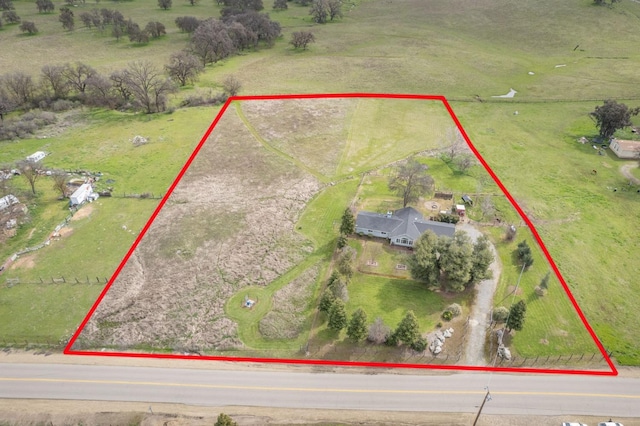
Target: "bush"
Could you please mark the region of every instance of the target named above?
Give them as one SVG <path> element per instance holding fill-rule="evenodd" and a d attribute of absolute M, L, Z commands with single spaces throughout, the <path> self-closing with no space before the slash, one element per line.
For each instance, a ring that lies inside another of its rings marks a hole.
<path fill-rule="evenodd" d="M 410 348 L 417 352 L 422 352 L 426 350 L 427 346 L 427 340 L 423 337 L 419 337 L 411 343 Z"/>
<path fill-rule="evenodd" d="M 384 343 L 387 341 L 390 334 L 390 328 L 384 324 L 384 322 L 381 317 L 377 317 L 375 321 L 370 325 L 367 340 L 373 343 L 380 344 Z"/>
<path fill-rule="evenodd" d="M 502 322 L 506 321 L 507 317 L 508 317 L 509 311 L 506 307 L 502 306 L 498 307 L 493 310 L 493 320 L 497 322 Z"/>
<path fill-rule="evenodd" d="M 342 234 L 338 237 L 337 244 L 338 249 L 340 249 L 344 248 L 347 244 L 347 237 L 343 234 Z"/>
<path fill-rule="evenodd" d="M 50 109 L 55 112 L 61 112 L 69 110 L 74 108 L 74 102 L 68 100 L 62 99 L 60 99 L 55 101 L 51 104 Z"/>
<path fill-rule="evenodd" d="M 456 303 L 453 303 L 446 308 L 446 311 L 450 311 L 452 313 L 453 317 L 456 317 L 462 314 L 462 309 L 460 305 Z"/>
<path fill-rule="evenodd" d="M 442 319 L 446 321 L 450 321 L 454 316 L 452 312 L 448 310 L 445 310 L 442 314 Z"/>
<path fill-rule="evenodd" d="M 546 295 L 548 290 L 540 286 L 536 286 L 534 290 L 537 296 L 542 297 Z"/>

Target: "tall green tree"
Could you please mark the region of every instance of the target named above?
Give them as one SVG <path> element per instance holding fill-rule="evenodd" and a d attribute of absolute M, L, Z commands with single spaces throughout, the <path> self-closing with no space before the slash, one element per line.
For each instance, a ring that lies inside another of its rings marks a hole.
<path fill-rule="evenodd" d="M 342 216 L 340 230 L 340 234 L 346 235 L 353 234 L 355 230 L 355 220 L 354 216 L 349 207 L 347 207 L 344 212 Z"/>
<path fill-rule="evenodd" d="M 476 241 L 473 246 L 471 281 L 474 283 L 490 277 L 491 274 L 489 270 L 489 266 L 494 261 L 494 256 L 490 248 L 488 237 L 482 234 Z"/>
<path fill-rule="evenodd" d="M 525 300 L 519 300 L 516 304 L 512 305 L 509 311 L 509 315 L 507 319 L 506 326 L 507 330 L 514 330 L 518 331 L 522 330 L 525 320 L 527 307 Z"/>
<path fill-rule="evenodd" d="M 438 238 L 432 231 L 428 230 L 420 236 L 414 247 L 414 252 L 408 262 L 411 275 L 414 279 L 423 281 L 429 284 L 434 284 L 438 281 L 440 273 L 438 262 Z"/>
<path fill-rule="evenodd" d="M 636 115 L 640 112 L 640 107 L 631 109 L 626 105 L 622 103 L 617 103 L 615 100 L 609 99 L 604 101 L 604 104 L 596 107 L 589 115 L 595 122 L 596 126 L 599 130 L 599 134 L 602 139 L 607 140 L 618 130 L 631 125 L 631 116 Z"/>
<path fill-rule="evenodd" d="M 320 299 L 318 309 L 322 312 L 326 312 L 328 313 L 336 298 L 333 293 L 330 289 L 325 289 L 325 290 Z"/>
<path fill-rule="evenodd" d="M 347 326 L 347 317 L 344 305 L 344 302 L 340 299 L 336 299 L 329 310 L 328 327 L 333 330 L 337 331 L 341 330 Z"/>
<path fill-rule="evenodd" d="M 448 290 L 459 292 L 464 290 L 466 286 L 471 280 L 472 276 L 471 273 L 473 265 L 472 261 L 473 247 L 470 239 L 465 232 L 456 232 L 453 238 L 443 237 L 439 239 L 439 265 L 444 274 L 446 286 Z"/>
<path fill-rule="evenodd" d="M 523 266 L 524 264 L 525 269 L 530 267 L 534 261 L 532 253 L 530 248 L 526 240 L 524 240 L 518 244 L 517 249 L 517 257 Z"/>
<path fill-rule="evenodd" d="M 397 193 L 403 200 L 403 207 L 405 207 L 410 203 L 416 202 L 423 195 L 431 191 L 434 185 L 434 179 L 427 173 L 428 167 L 414 158 L 410 158 L 405 162 L 397 167 L 391 176 L 388 182 L 389 189 Z"/>
<path fill-rule="evenodd" d="M 396 340 L 405 344 L 410 345 L 421 337 L 418 324 L 417 319 L 413 311 L 410 309 L 398 325 L 396 329 L 393 334 Z"/>
<path fill-rule="evenodd" d="M 362 308 L 358 308 L 353 314 L 351 318 L 347 327 L 347 335 L 351 340 L 355 342 L 359 342 L 363 340 L 367 337 L 368 333 L 367 322 L 367 317 L 366 313 Z"/>

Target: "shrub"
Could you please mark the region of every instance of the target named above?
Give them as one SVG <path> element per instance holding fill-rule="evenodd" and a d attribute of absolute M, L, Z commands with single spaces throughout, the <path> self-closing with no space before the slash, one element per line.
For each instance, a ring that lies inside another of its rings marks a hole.
<path fill-rule="evenodd" d="M 410 348 L 417 352 L 422 352 L 426 350 L 427 344 L 427 340 L 423 337 L 419 337 L 411 343 Z"/>
<path fill-rule="evenodd" d="M 506 307 L 502 306 L 498 307 L 493 310 L 493 320 L 497 322 L 502 322 L 506 321 L 507 317 L 508 317 L 509 311 Z"/>
<path fill-rule="evenodd" d="M 369 326 L 369 330 L 367 340 L 373 343 L 380 344 L 384 343 L 387 341 L 390 334 L 390 328 L 384 324 L 384 322 L 381 317 L 377 317 L 375 321 Z"/>
<path fill-rule="evenodd" d="M 344 248 L 347 244 L 347 237 L 343 234 L 342 234 L 338 237 L 337 244 L 338 249 L 340 249 Z"/>
<path fill-rule="evenodd" d="M 63 99 L 60 99 L 53 102 L 50 107 L 52 111 L 57 112 L 61 112 L 69 110 L 73 108 L 74 108 L 74 103 L 71 101 Z"/>
<path fill-rule="evenodd" d="M 542 297 L 546 295 L 548 290 L 547 289 L 540 286 L 536 286 L 534 290 L 537 296 Z"/>
<path fill-rule="evenodd" d="M 454 316 L 452 312 L 448 310 L 445 310 L 442 314 L 442 319 L 446 321 L 450 321 Z"/>
<path fill-rule="evenodd" d="M 446 311 L 450 311 L 452 313 L 453 317 L 456 317 L 462 314 L 462 309 L 460 305 L 456 303 L 453 303 L 446 308 Z"/>

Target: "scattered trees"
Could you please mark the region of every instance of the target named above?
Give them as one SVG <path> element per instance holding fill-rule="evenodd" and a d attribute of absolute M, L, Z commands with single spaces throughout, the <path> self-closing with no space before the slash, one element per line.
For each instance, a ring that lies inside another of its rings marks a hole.
<path fill-rule="evenodd" d="M 410 203 L 415 202 L 424 194 L 432 190 L 434 182 L 431 176 L 426 173 L 429 168 L 414 158 L 410 158 L 405 162 L 397 167 L 389 180 L 388 185 L 389 189 L 396 192 L 403 200 L 403 207 L 405 207 Z"/>
<path fill-rule="evenodd" d="M 28 21 L 23 21 L 20 26 L 19 28 L 23 33 L 25 32 L 29 34 L 30 35 L 37 34 L 38 30 L 34 22 Z"/>
<path fill-rule="evenodd" d="M 179 82 L 180 86 L 184 86 L 189 83 L 196 82 L 198 75 L 204 69 L 198 58 L 189 52 L 181 51 L 171 55 L 170 59 L 170 63 L 165 66 L 168 74 Z"/>
<path fill-rule="evenodd" d="M 523 329 L 525 319 L 527 306 L 525 300 L 520 300 L 515 304 L 511 306 L 508 317 L 506 323 L 506 327 L 508 331 L 514 330 L 519 331 Z"/>
<path fill-rule="evenodd" d="M 172 6 L 172 0 L 158 0 L 158 5 L 161 9 L 166 10 L 170 9 Z"/>
<path fill-rule="evenodd" d="M 61 7 L 60 10 L 59 20 L 62 24 L 63 28 L 71 32 L 74 28 L 75 23 L 74 18 L 74 14 L 72 10 L 67 7 Z"/>
<path fill-rule="evenodd" d="M 5 10 L 2 14 L 2 19 L 8 24 L 15 24 L 20 23 L 21 19 L 14 10 Z"/>
<path fill-rule="evenodd" d="M 367 329 L 367 317 L 366 313 L 362 308 L 358 308 L 353 314 L 351 318 L 347 327 L 347 335 L 351 340 L 355 342 L 359 342 L 363 340 L 367 337 L 368 330 Z"/>
<path fill-rule="evenodd" d="M 640 112 L 640 107 L 631 109 L 626 105 L 622 103 L 617 103 L 615 100 L 607 99 L 602 106 L 596 106 L 595 110 L 588 115 L 595 121 L 596 126 L 599 130 L 599 135 L 603 140 L 607 140 L 613 136 L 616 131 L 623 128 L 631 125 L 631 116 L 636 115 Z"/>
<path fill-rule="evenodd" d="M 303 50 L 307 49 L 308 44 L 315 42 L 315 38 L 312 32 L 306 31 L 297 31 L 292 33 L 292 37 L 290 42 L 294 47 L 294 49 L 302 48 Z"/>
<path fill-rule="evenodd" d="M 36 6 L 38 10 L 39 13 L 49 13 L 54 11 L 55 10 L 55 6 L 51 0 L 36 0 Z"/>

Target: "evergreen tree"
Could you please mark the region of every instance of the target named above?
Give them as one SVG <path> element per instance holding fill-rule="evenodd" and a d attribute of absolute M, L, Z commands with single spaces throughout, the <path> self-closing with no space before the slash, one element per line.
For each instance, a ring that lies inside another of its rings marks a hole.
<path fill-rule="evenodd" d="M 408 345 L 410 345 L 414 342 L 421 337 L 420 334 L 416 316 L 415 316 L 414 312 L 410 310 L 401 321 L 393 334 L 396 340 Z"/>
<path fill-rule="evenodd" d="M 347 326 L 347 317 L 344 305 L 344 302 L 340 299 L 336 299 L 332 305 L 329 311 L 328 327 L 333 330 L 337 331 L 341 330 Z"/>
<path fill-rule="evenodd" d="M 550 272 L 547 272 L 547 273 L 542 279 L 539 286 L 543 289 L 548 289 L 548 285 L 550 278 Z"/>
<path fill-rule="evenodd" d="M 464 290 L 466 286 L 471 280 L 473 247 L 469 237 L 463 232 L 456 232 L 452 239 L 445 237 L 440 238 L 439 243 L 439 266 L 444 272 L 446 279 L 446 286 L 448 290 L 459 292 Z"/>
<path fill-rule="evenodd" d="M 426 282 L 430 284 L 436 284 L 439 278 L 440 270 L 438 264 L 438 237 L 431 231 L 429 230 L 421 235 L 414 247 L 414 253 L 409 259 L 409 264 L 411 275 L 414 279 Z"/>
<path fill-rule="evenodd" d="M 490 249 L 488 238 L 484 235 L 481 235 L 476 241 L 473 247 L 471 281 L 475 283 L 488 278 L 492 275 L 488 268 L 493 261 L 494 257 Z"/>
<path fill-rule="evenodd" d="M 519 300 L 516 304 L 512 305 L 509 311 L 509 315 L 507 319 L 506 328 L 509 330 L 514 330 L 519 331 L 523 329 L 525 319 L 527 306 L 524 300 Z"/>
<path fill-rule="evenodd" d="M 531 250 L 525 239 L 517 245 L 517 256 L 518 258 L 527 269 L 532 265 L 534 261 Z"/>
<path fill-rule="evenodd" d="M 330 289 L 326 289 L 321 297 L 320 301 L 319 302 L 319 308 L 318 306 L 319 311 L 328 313 L 336 298 L 335 297 L 333 293 Z"/>
<path fill-rule="evenodd" d="M 359 342 L 363 340 L 367 337 L 368 332 L 367 325 L 367 317 L 366 313 L 362 308 L 358 308 L 353 314 L 347 328 L 347 335 L 351 340 L 355 342 Z"/>
<path fill-rule="evenodd" d="M 355 219 L 351 209 L 347 207 L 344 212 L 342 216 L 341 224 L 340 229 L 340 233 L 344 235 L 349 235 L 354 233 L 355 229 Z"/>
<path fill-rule="evenodd" d="M 237 426 L 237 423 L 229 416 L 223 413 L 220 413 L 214 426 Z"/>

